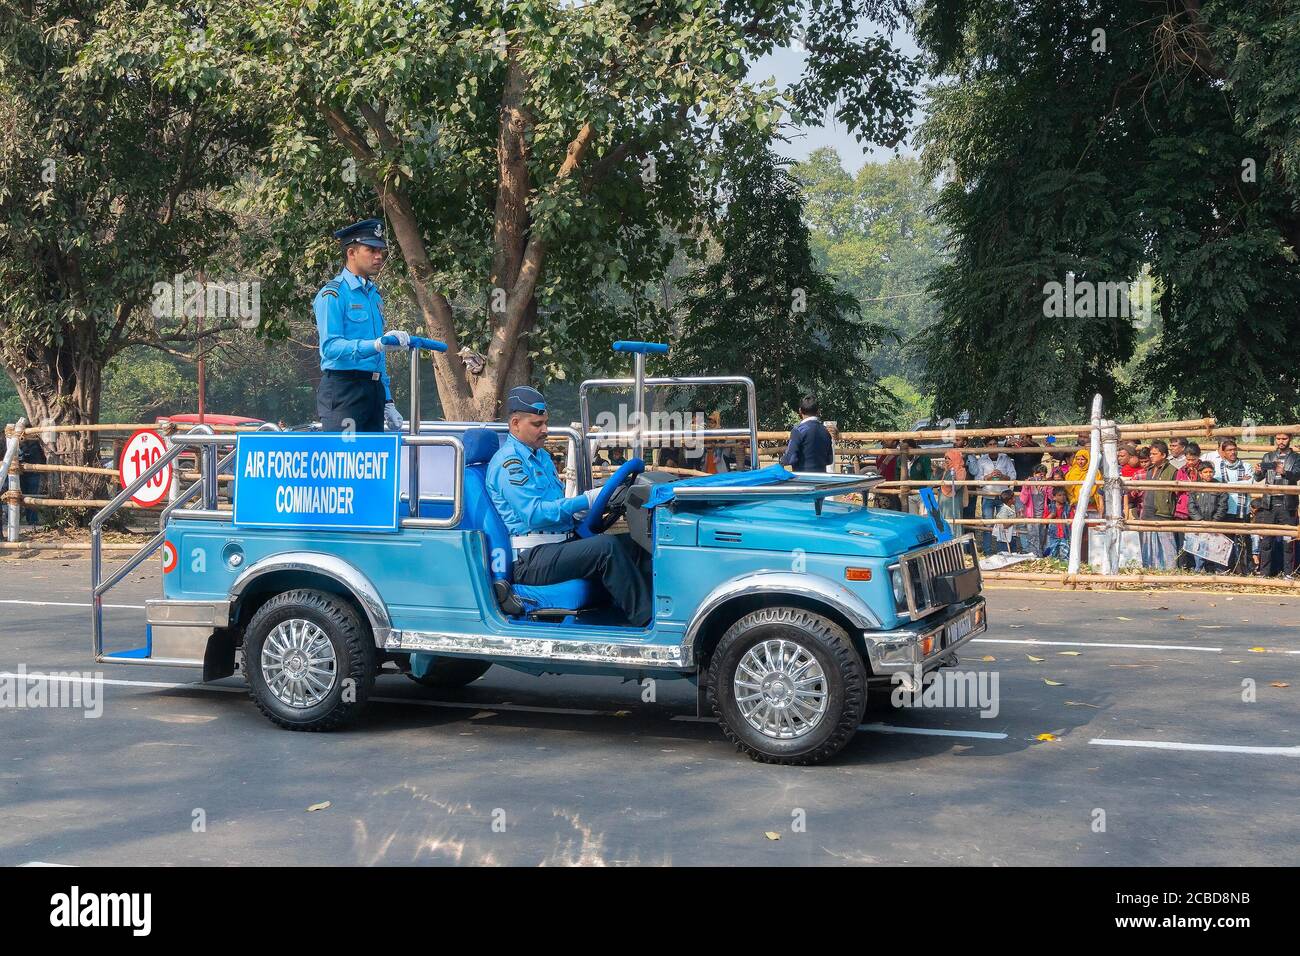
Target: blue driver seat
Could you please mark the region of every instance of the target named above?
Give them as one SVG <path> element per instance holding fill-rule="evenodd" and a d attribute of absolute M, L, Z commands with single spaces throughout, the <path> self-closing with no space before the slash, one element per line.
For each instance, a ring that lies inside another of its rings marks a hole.
<path fill-rule="evenodd" d="M 513 553 L 510 534 L 487 492 L 486 483 L 487 465 L 500 446 L 500 434 L 485 428 L 468 429 L 462 436 L 465 454 L 464 499 L 463 529 L 484 531 L 488 549 L 489 567 L 493 580 L 512 581 Z M 597 582 L 585 579 L 572 579 L 547 585 L 513 585 L 514 593 L 524 605 L 529 615 L 564 613 L 570 614 L 605 603 L 603 590 Z"/>

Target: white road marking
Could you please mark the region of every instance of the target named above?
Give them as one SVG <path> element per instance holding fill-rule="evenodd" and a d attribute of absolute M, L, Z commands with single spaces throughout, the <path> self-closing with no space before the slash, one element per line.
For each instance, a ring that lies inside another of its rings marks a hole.
<path fill-rule="evenodd" d="M 35 680 L 64 683 L 89 683 L 116 686 L 135 686 L 165 689 L 192 689 L 244 693 L 246 688 L 211 684 L 205 684 L 201 682 L 167 682 L 113 679 L 81 676 L 75 674 L 32 672 L 22 674 L 7 672 L 0 672 L 0 678 Z"/>
<path fill-rule="evenodd" d="M 1088 742 L 1093 745 L 1166 750 L 1232 753 L 1263 755 L 1279 755 L 1300 757 L 1300 745 L 1291 747 L 1269 746 L 1250 746 L 1219 744 L 1203 744 L 1145 740 L 1134 740 L 1103 738 L 1094 738 Z"/>
<path fill-rule="evenodd" d="M 874 732 L 890 734 L 906 734 L 985 739 L 1006 739 L 1008 734 L 995 732 L 962 731 L 931 728 L 910 727 L 877 723 L 859 725 L 858 732 Z M 676 721 L 717 723 L 717 717 L 699 717 L 692 715 L 680 715 L 670 718 Z"/>
<path fill-rule="evenodd" d="M 857 730 L 862 731 L 892 734 L 904 734 L 999 740 L 1007 739 L 1007 733 L 995 732 L 963 731 L 933 728 L 910 727 L 878 723 L 860 725 Z"/>
<path fill-rule="evenodd" d="M 89 609 L 92 605 L 88 602 L 64 602 L 38 601 L 11 599 L 0 600 L 0 604 L 15 605 L 23 605 L 43 607 L 47 606 L 62 607 L 73 607 Z M 121 604 L 103 604 L 102 608 L 129 609 L 145 609 L 145 605 Z"/>
<path fill-rule="evenodd" d="M 1054 641 L 1029 639 L 1025 640 L 1005 639 L 972 639 L 971 643 L 1059 646 L 1144 649 L 1179 650 L 1221 653 L 1223 648 L 1217 647 L 1211 647 L 1134 643 L 1113 643 L 1091 642 Z"/>
<path fill-rule="evenodd" d="M 27 867 L 48 868 L 69 868 L 73 865 L 54 863 L 50 863 L 39 861 L 32 861 L 22 864 L 18 864 L 19 868 Z"/>

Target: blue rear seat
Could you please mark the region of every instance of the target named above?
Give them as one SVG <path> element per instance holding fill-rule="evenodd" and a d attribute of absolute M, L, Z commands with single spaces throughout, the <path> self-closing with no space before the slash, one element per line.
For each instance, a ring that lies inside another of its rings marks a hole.
<path fill-rule="evenodd" d="M 500 435 L 492 430 L 475 428 L 465 431 L 462 436 L 465 453 L 464 508 L 461 529 L 483 531 L 487 542 L 490 571 L 494 580 L 512 581 L 513 555 L 509 532 L 487 493 L 486 484 L 487 465 L 500 446 Z M 514 592 L 531 614 L 540 611 L 576 611 L 604 604 L 604 590 L 595 582 L 585 579 L 573 579 L 548 585 L 513 585 Z"/>

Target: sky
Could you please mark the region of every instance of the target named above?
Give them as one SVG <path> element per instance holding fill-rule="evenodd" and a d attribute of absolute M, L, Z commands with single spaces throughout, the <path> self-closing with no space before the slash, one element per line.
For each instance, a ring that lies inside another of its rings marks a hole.
<path fill-rule="evenodd" d="M 788 129 L 786 134 L 790 139 L 790 143 L 778 143 L 776 149 L 780 154 L 800 161 L 804 160 L 816 149 L 827 146 L 833 147 L 838 153 L 842 164 L 848 172 L 855 173 L 865 161 L 886 162 L 895 155 L 895 150 L 868 144 L 859 144 L 850 132 L 828 112 L 821 126 Z M 790 86 L 801 76 L 806 55 L 798 48 L 785 48 L 777 51 L 756 61 L 749 75 L 749 80 L 757 82 L 772 76 L 780 87 Z M 910 34 L 902 30 L 894 35 L 895 47 L 910 55 L 917 55 L 919 50 Z M 917 155 L 908 138 L 898 148 L 898 154 L 909 156 Z"/>

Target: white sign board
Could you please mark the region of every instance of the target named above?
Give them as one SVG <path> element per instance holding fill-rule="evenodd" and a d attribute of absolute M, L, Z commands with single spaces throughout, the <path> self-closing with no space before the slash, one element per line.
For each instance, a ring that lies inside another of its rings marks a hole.
<path fill-rule="evenodd" d="M 1211 562 L 1224 566 L 1228 565 L 1232 549 L 1232 540 L 1227 536 L 1215 533 L 1190 533 L 1185 536 L 1183 551 Z"/>

